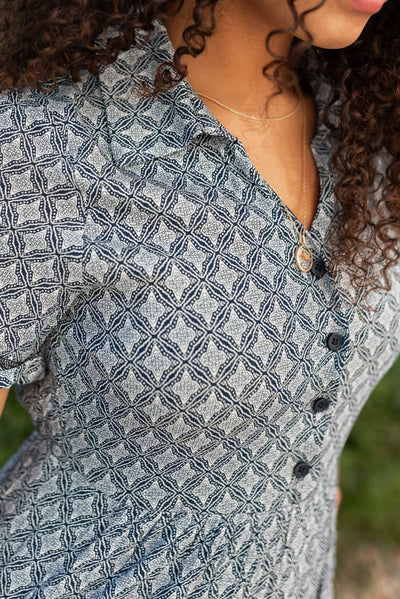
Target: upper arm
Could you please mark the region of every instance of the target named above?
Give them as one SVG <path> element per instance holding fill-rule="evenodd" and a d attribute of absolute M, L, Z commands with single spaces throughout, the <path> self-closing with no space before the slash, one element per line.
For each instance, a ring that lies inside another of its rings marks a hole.
<path fill-rule="evenodd" d="M 9 390 L 10 389 L 0 389 L 0 418 L 2 413 L 8 394 Z"/>
<path fill-rule="evenodd" d="M 81 196 L 76 187 L 66 146 L 66 120 L 59 115 L 46 97 L 39 94 L 37 98 L 27 92 L 0 97 L 0 368 L 0 387 L 8 388 L 13 384 L 26 384 L 44 378 L 45 366 L 41 350 L 47 336 L 57 328 L 81 289 L 81 278 L 84 222 Z M 60 110 L 65 106 L 59 101 Z"/>

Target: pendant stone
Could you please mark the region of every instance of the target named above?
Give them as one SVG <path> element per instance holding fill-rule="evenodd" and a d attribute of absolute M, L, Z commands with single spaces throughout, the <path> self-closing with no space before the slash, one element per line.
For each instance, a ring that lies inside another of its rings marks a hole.
<path fill-rule="evenodd" d="M 295 260 L 297 268 L 302 272 L 306 273 L 311 270 L 313 261 L 313 257 L 311 251 L 307 245 L 303 242 L 295 249 Z"/>

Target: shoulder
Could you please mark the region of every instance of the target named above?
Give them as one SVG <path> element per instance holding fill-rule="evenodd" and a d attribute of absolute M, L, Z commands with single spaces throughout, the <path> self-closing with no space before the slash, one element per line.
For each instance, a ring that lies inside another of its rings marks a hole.
<path fill-rule="evenodd" d="M 25 89 L 22 91 L 14 90 L 8 93 L 0 93 L 0 143 L 4 143 L 8 134 L 16 132 L 26 133 L 38 129 L 42 126 L 46 126 L 52 122 L 56 122 L 57 118 L 64 117 L 68 108 L 74 100 L 74 85 L 63 79 L 52 91 L 49 84 L 47 87 L 50 91 L 40 91 L 30 88 Z"/>
<path fill-rule="evenodd" d="M 27 262 L 33 251 L 38 249 L 53 256 L 65 246 L 67 233 L 64 229 L 73 227 L 77 230 L 83 226 L 84 218 L 84 207 L 81 195 L 77 189 L 68 149 L 68 115 L 73 104 L 73 87 L 64 85 L 49 93 L 27 90 L 0 95 L 0 205 L 1 233 L 5 232 L 7 255 L 11 263 L 17 256 Z M 54 245 L 51 231 L 54 227 L 60 240 L 60 247 Z"/>
<path fill-rule="evenodd" d="M 75 131 L 83 129 L 89 134 L 93 128 L 98 128 L 99 122 L 93 123 L 101 111 L 101 97 L 97 78 L 84 71 L 80 82 L 72 82 L 69 78 L 59 79 L 53 90 L 51 83 L 45 84 L 46 91 L 39 91 L 31 88 L 20 91 L 15 90 L 8 93 L 0 93 L 0 167 L 26 159 L 33 162 L 55 154 L 66 154 L 68 143 L 68 132 L 72 138 Z"/>
<path fill-rule="evenodd" d="M 81 147 L 85 145 L 98 125 L 94 120 L 98 114 L 102 112 L 99 108 L 99 99 L 96 94 L 96 77 L 84 76 L 81 82 L 75 83 L 67 79 L 58 81 L 56 87 L 47 91 L 40 91 L 29 89 L 0 94 L 0 196 L 6 200 L 30 194 L 53 196 L 66 187 L 73 188 L 73 163 Z"/>
<path fill-rule="evenodd" d="M 13 91 L 7 94 L 0 94 L 0 168 L 3 174 L 11 174 L 27 164 L 34 165 L 50 157 L 62 153 L 63 143 L 60 134 L 64 120 L 72 99 L 72 92 L 65 85 L 53 92 L 47 93 L 29 89 L 21 91 Z"/>

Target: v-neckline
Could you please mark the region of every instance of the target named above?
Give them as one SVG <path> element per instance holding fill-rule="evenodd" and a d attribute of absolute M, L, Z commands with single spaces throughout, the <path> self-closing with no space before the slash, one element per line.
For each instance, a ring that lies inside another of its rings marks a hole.
<path fill-rule="evenodd" d="M 306 236 L 312 235 L 321 210 L 324 195 L 323 191 L 326 180 L 326 168 L 322 163 L 319 155 L 316 149 L 320 140 L 321 135 L 320 118 L 317 105 L 315 103 L 316 115 L 316 125 L 314 134 L 309 145 L 317 169 L 319 189 L 319 198 L 312 222 L 308 230 L 299 218 L 289 207 L 280 196 L 271 184 L 265 179 L 254 165 L 249 156 L 241 140 L 236 137 L 236 143 L 240 149 L 249 171 L 252 180 L 262 189 L 267 189 L 270 197 L 281 206 L 283 212 L 288 219 L 293 229 L 293 225 L 290 221 L 291 216 L 299 232 L 304 232 Z"/>
<path fill-rule="evenodd" d="M 321 156 L 319 149 L 326 135 L 326 126 L 323 124 L 321 110 L 318 109 L 317 98 L 314 96 L 316 104 L 317 118 L 315 132 L 310 142 L 309 146 L 313 156 L 317 170 L 319 182 L 319 198 L 315 213 L 310 227 L 308 230 L 296 215 L 281 198 L 272 186 L 261 174 L 256 168 L 250 158 L 241 140 L 226 129 L 209 109 L 205 103 L 204 105 L 213 117 L 232 139 L 240 150 L 241 156 L 244 161 L 244 166 L 248 173 L 249 178 L 259 189 L 267 191 L 268 200 L 274 202 L 280 207 L 283 214 L 297 238 L 297 234 L 295 230 L 288 214 L 289 213 L 299 231 L 305 233 L 306 237 L 314 238 L 317 231 L 320 218 L 325 206 L 326 196 L 330 195 L 325 192 L 327 183 L 330 183 L 331 179 L 328 161 L 328 156 Z M 185 82 L 199 99 L 203 104 L 203 102 L 185 78 Z M 314 93 L 315 95 L 315 87 L 311 84 Z"/>
<path fill-rule="evenodd" d="M 280 207 L 283 216 L 286 220 L 288 227 L 292 230 L 294 235 L 298 236 L 288 215 L 287 210 L 300 231 L 305 231 L 306 237 L 321 241 L 325 233 L 317 230 L 325 207 L 325 203 L 333 192 L 329 148 L 323 148 L 326 143 L 325 138 L 329 133 L 322 119 L 322 112 L 327 101 L 326 94 L 321 98 L 321 86 L 326 85 L 327 81 L 322 81 L 321 76 L 316 74 L 316 70 L 313 65 L 311 69 L 307 68 L 307 80 L 312 91 L 316 107 L 317 119 L 315 132 L 309 144 L 317 169 L 319 184 L 319 201 L 310 228 L 306 229 L 298 218 L 280 197 L 274 189 L 263 177 L 252 162 L 240 139 L 229 131 L 217 118 L 206 104 L 192 87 L 185 76 L 178 85 L 184 87 L 196 110 L 201 108 L 202 113 L 207 115 L 210 124 L 214 124 L 214 134 L 221 135 L 236 144 L 239 149 L 249 178 L 258 188 L 267 192 L 268 199 Z M 165 25 L 164 26 L 168 48 L 173 56 L 174 49 Z M 307 54 L 302 58 L 307 64 L 314 59 Z M 329 186 L 329 193 L 326 193 L 327 182 Z"/>

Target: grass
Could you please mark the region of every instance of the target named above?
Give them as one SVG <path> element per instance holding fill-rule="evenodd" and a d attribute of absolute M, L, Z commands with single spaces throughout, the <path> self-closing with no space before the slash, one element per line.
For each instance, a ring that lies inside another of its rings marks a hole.
<path fill-rule="evenodd" d="M 32 432 L 33 428 L 29 415 L 24 408 L 22 408 L 15 398 L 15 390 L 12 388 L 7 399 L 3 414 L 0 420 L 0 467 L 2 467 L 6 461 L 16 450 L 27 436 Z"/>

